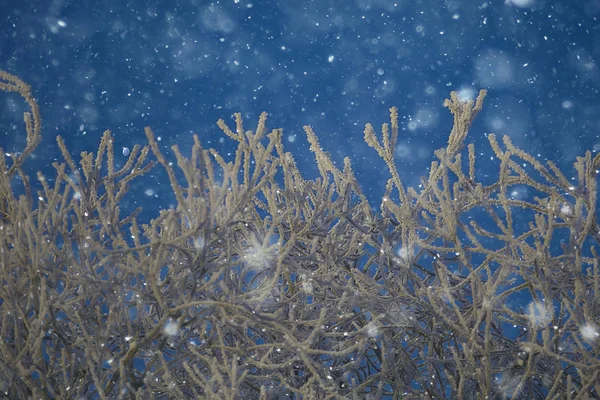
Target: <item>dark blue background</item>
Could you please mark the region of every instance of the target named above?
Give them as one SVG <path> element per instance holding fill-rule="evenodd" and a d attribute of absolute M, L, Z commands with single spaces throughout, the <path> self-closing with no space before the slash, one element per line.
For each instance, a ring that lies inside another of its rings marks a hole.
<path fill-rule="evenodd" d="M 167 150 L 175 142 L 185 150 L 191 146 L 191 133 L 198 133 L 205 147 L 214 147 L 227 153 L 232 144 L 214 124 L 219 117 L 232 123 L 232 112 L 243 112 L 248 129 L 254 127 L 261 110 L 270 113 L 269 128 L 284 127 L 286 150 L 293 152 L 309 178 L 318 176 L 313 156 L 308 150 L 302 126 L 311 123 L 324 146 L 338 163 L 348 154 L 366 193 L 378 204 L 389 171 L 363 140 L 364 123 L 371 122 L 377 127 L 388 120 L 388 107 L 399 106 L 402 131 L 396 155 L 401 175 L 407 185 L 418 186 L 420 176 L 426 175 L 435 149 L 445 146 L 451 125 L 451 115 L 441 105 L 452 89 L 472 97 L 481 87 L 490 90 L 484 108 L 469 136 L 480 155 L 480 169 L 491 156 L 485 133 L 509 134 L 514 142 L 532 154 L 557 161 L 571 175 L 574 156 L 599 148 L 600 114 L 600 72 L 597 62 L 600 52 L 599 0 L 565 1 L 521 0 L 498 1 L 368 0 L 336 1 L 236 1 L 211 2 L 33 1 L 3 1 L 0 37 L 0 68 L 16 74 L 31 84 L 42 109 L 44 141 L 29 164 L 33 170 L 44 170 L 60 156 L 53 136 L 63 134 L 73 154 L 95 150 L 104 129 L 113 131 L 118 149 L 145 142 L 143 126 L 152 126 Z M 0 101 L 0 144 L 7 153 L 24 148 L 22 113 L 26 105 L 16 97 L 3 95 Z M 138 182 L 138 204 L 147 208 L 169 207 L 171 189 L 158 169 L 156 178 Z M 495 167 L 488 172 L 494 178 Z"/>

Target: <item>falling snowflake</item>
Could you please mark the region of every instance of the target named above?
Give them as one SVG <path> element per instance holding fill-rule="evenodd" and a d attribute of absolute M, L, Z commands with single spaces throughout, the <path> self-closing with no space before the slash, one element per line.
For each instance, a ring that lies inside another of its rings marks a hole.
<path fill-rule="evenodd" d="M 592 342 L 596 340 L 600 337 L 600 331 L 599 333 L 598 328 L 595 324 L 591 323 L 589 323 L 584 325 L 580 328 L 580 332 L 585 341 Z"/>
<path fill-rule="evenodd" d="M 178 333 L 179 325 L 175 320 L 169 319 L 165 324 L 164 328 L 163 329 L 164 333 L 169 336 L 173 336 L 177 334 Z"/>
<path fill-rule="evenodd" d="M 548 324 L 552 321 L 553 315 L 552 309 L 542 302 L 533 302 L 528 305 L 527 310 L 527 316 L 529 319 L 532 326 L 536 326 L 540 327 L 544 326 Z"/>
<path fill-rule="evenodd" d="M 256 236 L 253 236 L 250 241 L 247 248 L 244 250 L 243 259 L 250 267 L 261 271 L 268 268 L 272 265 L 278 254 L 279 248 L 279 244 L 277 243 L 267 246 L 264 240 L 262 243 Z"/>

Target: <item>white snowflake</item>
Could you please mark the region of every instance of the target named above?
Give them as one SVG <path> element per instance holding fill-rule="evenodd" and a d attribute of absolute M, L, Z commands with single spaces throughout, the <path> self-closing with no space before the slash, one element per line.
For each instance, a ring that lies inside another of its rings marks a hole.
<path fill-rule="evenodd" d="M 548 324 L 552 321 L 553 315 L 553 311 L 549 306 L 542 302 L 533 302 L 528 305 L 527 310 L 527 317 L 529 318 L 531 325 L 536 326 L 542 327 Z"/>
<path fill-rule="evenodd" d="M 587 323 L 580 328 L 580 332 L 585 341 L 592 342 L 596 340 L 600 337 L 600 333 L 598 329 L 598 326 L 592 323 Z"/>
<path fill-rule="evenodd" d="M 163 329 L 164 333 L 169 336 L 173 336 L 177 334 L 178 333 L 179 325 L 175 320 L 169 319 L 165 324 L 164 328 Z"/>
<path fill-rule="evenodd" d="M 244 251 L 243 258 L 247 265 L 260 271 L 269 268 L 273 263 L 278 255 L 279 247 L 278 242 L 269 246 L 263 240 L 262 242 L 255 236 L 253 236 L 248 246 Z"/>

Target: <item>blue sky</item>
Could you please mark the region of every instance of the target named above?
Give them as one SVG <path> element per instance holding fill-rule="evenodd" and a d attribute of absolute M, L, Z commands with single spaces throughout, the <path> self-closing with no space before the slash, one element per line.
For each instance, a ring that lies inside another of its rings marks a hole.
<path fill-rule="evenodd" d="M 481 87 L 489 90 L 486 103 L 470 135 L 482 159 L 492 156 L 485 137 L 487 133 L 506 134 L 526 151 L 570 168 L 575 156 L 600 147 L 597 133 L 600 127 L 600 70 L 597 63 L 600 52 L 599 6 L 597 0 L 569 1 L 518 0 L 484 2 L 383 0 L 328 1 L 277 1 L 102 2 L 70 1 L 8 2 L 0 35 L 0 66 L 30 82 L 40 103 L 44 125 L 44 142 L 31 169 L 43 169 L 60 156 L 53 136 L 63 134 L 71 151 L 95 150 L 104 129 L 112 130 L 119 148 L 145 142 L 143 127 L 149 125 L 161 137 L 165 150 L 175 143 L 184 148 L 191 146 L 191 133 L 198 133 L 205 146 L 227 152 L 231 145 L 214 124 L 219 117 L 231 122 L 233 112 L 242 112 L 249 128 L 255 125 L 261 111 L 269 112 L 269 127 L 283 127 L 287 150 L 293 152 L 309 178 L 318 174 L 301 126 L 311 124 L 323 145 L 338 162 L 349 155 L 366 193 L 376 202 L 380 199 L 388 172 L 373 150 L 364 145 L 362 132 L 367 121 L 377 126 L 388 120 L 388 108 L 398 106 L 402 131 L 397 147 L 397 161 L 406 184 L 417 186 L 433 158 L 433 151 L 445 145 L 452 118 L 442 105 L 451 90 L 459 90 L 464 96 L 474 96 Z M 14 126 L 4 126 L 0 139 L 6 151 L 15 151 L 23 147 L 19 116 L 24 104 L 6 96 L 0 104 L 4 123 L 14 117 Z M 135 189 L 148 198 L 147 207 L 167 207 L 169 186 L 162 178 L 143 181 Z"/>

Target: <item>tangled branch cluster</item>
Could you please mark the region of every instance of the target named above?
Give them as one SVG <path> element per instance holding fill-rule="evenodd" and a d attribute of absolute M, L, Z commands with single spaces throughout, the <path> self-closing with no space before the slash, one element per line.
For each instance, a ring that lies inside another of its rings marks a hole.
<path fill-rule="evenodd" d="M 391 174 L 378 213 L 366 201 L 347 158 L 340 171 L 321 148 L 311 127 L 304 127 L 320 172 L 318 180 L 304 180 L 291 154 L 284 152 L 280 128 L 268 132 L 263 112 L 254 131 L 246 130 L 238 113 L 233 130 L 220 119 L 218 126 L 238 147 L 233 160 L 228 162 L 212 149 L 204 149 L 196 136 L 188 158 L 174 145 L 173 156 L 163 155 L 151 130 L 147 127 L 148 146 L 135 146 L 123 168 L 115 168 L 112 133 L 105 131 L 96 154 L 84 152 L 77 161 L 58 137 L 64 162 L 53 164 L 57 174 L 50 178 L 39 173 L 34 183 L 21 167 L 40 141 L 40 114 L 28 86 L 12 74 L 0 72 L 0 89 L 21 94 L 32 110 L 24 116 L 28 144 L 19 156 L 0 154 L 0 395 L 8 398 L 145 398 L 268 399 L 283 398 L 356 399 L 594 398 L 599 396 L 600 265 L 598 260 L 597 179 L 600 157 L 587 153 L 576 161 L 577 181 L 571 181 L 551 162 L 543 164 L 511 143 L 509 138 L 488 137 L 499 164 L 497 181 L 489 186 L 478 182 L 474 146 L 465 142 L 471 123 L 482 107 L 485 91 L 475 101 L 463 101 L 454 92 L 445 104 L 455 117 L 447 147 L 439 150 L 419 192 L 403 185 L 393 159 L 398 132 L 398 110 L 391 108 L 391 124 L 383 124 L 380 140 L 371 125 L 366 125 L 365 140 L 388 165 Z M 120 209 L 130 184 L 157 164 L 166 170 L 178 204 L 144 225 L 137 222 L 138 210 L 123 216 Z M 536 194 L 531 202 L 512 198 L 509 192 L 519 184 Z M 12 181 L 19 175 L 24 189 L 17 194 Z M 533 299 L 526 307 L 514 300 L 521 297 Z"/>

